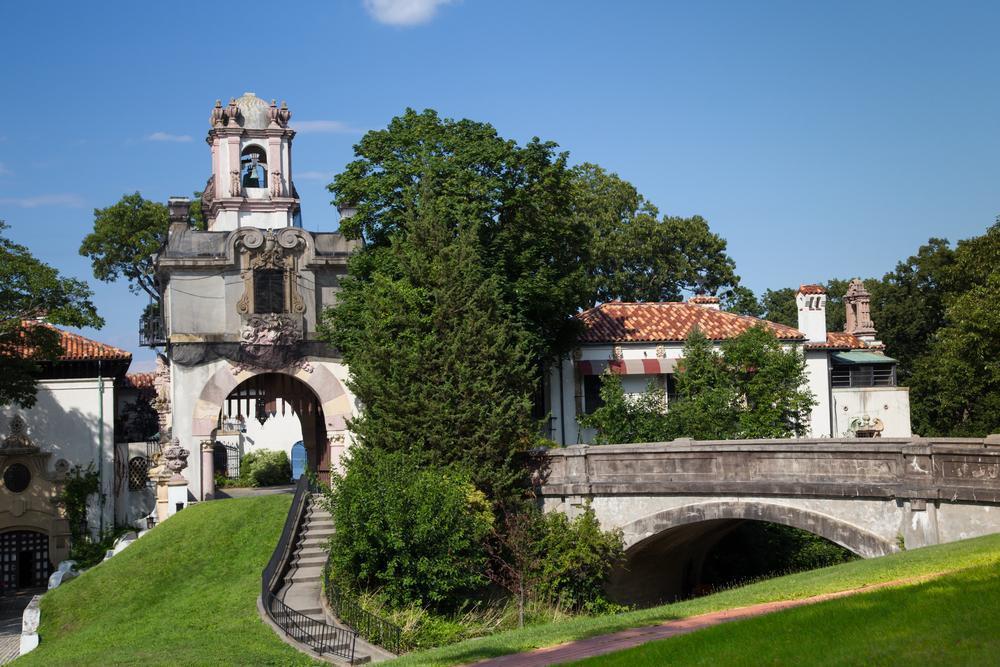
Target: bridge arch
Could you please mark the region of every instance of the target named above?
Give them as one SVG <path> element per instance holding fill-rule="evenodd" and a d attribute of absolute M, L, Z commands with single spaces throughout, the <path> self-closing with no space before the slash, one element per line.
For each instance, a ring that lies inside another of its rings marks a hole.
<path fill-rule="evenodd" d="M 690 524 L 721 520 L 752 520 L 769 522 L 798 528 L 815 534 L 843 547 L 864 558 L 882 556 L 899 550 L 897 546 L 872 532 L 829 515 L 784 504 L 757 501 L 708 501 L 667 509 L 631 522 L 623 527 L 627 551 L 639 550 L 656 540 L 667 530 Z"/>
<path fill-rule="evenodd" d="M 862 557 L 881 556 L 897 550 L 896 545 L 865 529 L 838 518 L 800 507 L 759 500 L 706 500 L 663 510 L 636 520 L 623 526 L 626 550 L 624 563 L 612 573 L 608 587 L 611 598 L 621 603 L 647 605 L 685 597 L 701 589 L 704 583 L 703 568 L 707 556 L 728 534 L 747 521 L 769 522 L 805 530 L 841 546 Z"/>

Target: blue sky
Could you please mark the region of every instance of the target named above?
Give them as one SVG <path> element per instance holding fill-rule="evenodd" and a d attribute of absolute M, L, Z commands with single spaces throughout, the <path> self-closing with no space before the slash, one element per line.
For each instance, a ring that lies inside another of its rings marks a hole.
<path fill-rule="evenodd" d="M 323 2 L 156 3 L 8 3 L 0 27 L 5 64 L 0 71 L 0 218 L 11 224 L 10 236 L 65 273 L 90 280 L 107 327 L 86 334 L 135 352 L 134 370 L 149 368 L 152 355 L 136 345 L 136 320 L 145 300 L 129 295 L 124 284 L 96 283 L 77 247 L 93 223 L 92 211 L 136 190 L 158 200 L 202 188 L 209 174 L 209 152 L 204 139 L 213 102 L 253 91 L 265 99 L 287 100 L 299 129 L 293 158 L 306 228 L 334 231 L 337 218 L 323 185 L 352 158 L 352 146 L 366 129 L 382 127 L 407 106 L 490 122 L 506 137 L 524 141 L 535 135 L 559 142 L 575 162 L 594 161 L 633 182 L 663 212 L 678 215 L 702 214 L 727 241 L 744 283 L 756 291 L 837 277 L 882 275 L 933 235 L 954 240 L 982 233 L 1000 211 L 1000 3 L 832 2 L 685 2 L 330 0 Z"/>

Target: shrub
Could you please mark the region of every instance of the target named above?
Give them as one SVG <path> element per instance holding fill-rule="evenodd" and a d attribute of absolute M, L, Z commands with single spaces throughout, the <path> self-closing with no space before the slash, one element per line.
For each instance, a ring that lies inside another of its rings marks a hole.
<path fill-rule="evenodd" d="M 352 454 L 343 477 L 333 477 L 329 497 L 337 531 L 331 540 L 331 560 L 334 576 L 341 585 L 357 590 L 380 590 L 390 605 L 400 607 L 412 604 L 427 605 L 437 609 L 453 609 L 462 595 L 481 588 L 485 582 L 483 574 L 485 559 L 481 544 L 492 526 L 492 515 L 485 496 L 474 487 L 468 475 L 456 468 L 421 468 L 405 454 L 362 449 Z"/>
<path fill-rule="evenodd" d="M 288 484 L 291 480 L 292 474 L 290 461 L 285 451 L 260 450 L 248 453 L 242 457 L 240 471 L 240 484 L 246 486 L 261 487 Z"/>
<path fill-rule="evenodd" d="M 588 505 L 582 514 L 571 520 L 564 514 L 557 512 L 546 514 L 543 521 L 544 531 L 540 538 L 539 548 L 544 557 L 540 562 L 539 593 L 543 598 L 555 602 L 564 607 L 579 611 L 602 612 L 608 604 L 603 586 L 611 570 L 623 558 L 623 542 L 620 530 L 602 531 L 593 509 Z"/>

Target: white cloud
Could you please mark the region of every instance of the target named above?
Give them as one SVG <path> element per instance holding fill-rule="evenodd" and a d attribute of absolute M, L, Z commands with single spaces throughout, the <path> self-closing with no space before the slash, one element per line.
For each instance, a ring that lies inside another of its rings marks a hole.
<path fill-rule="evenodd" d="M 363 0 L 363 4 L 368 13 L 378 22 L 390 25 L 401 26 L 412 26 L 428 22 L 433 18 L 440 6 L 451 4 L 455 0 Z"/>
<path fill-rule="evenodd" d="M 297 171 L 293 173 L 294 180 L 307 181 L 320 181 L 328 183 L 332 181 L 334 176 L 333 172 L 319 171 Z"/>
<path fill-rule="evenodd" d="M 13 172 L 2 163 L 0 163 L 0 176 L 9 175 L 11 175 Z"/>
<path fill-rule="evenodd" d="M 0 198 L 0 204 L 6 204 L 16 206 L 22 208 L 34 208 L 52 206 L 78 208 L 85 206 L 85 200 L 79 195 L 68 193 L 39 195 L 31 197 L 16 197 Z"/>
<path fill-rule="evenodd" d="M 189 135 L 182 135 L 167 133 L 168 132 L 156 131 L 146 137 L 146 141 L 169 142 L 183 143 L 192 141 L 192 137 Z"/>
<path fill-rule="evenodd" d="M 307 120 L 305 121 L 293 121 L 290 126 L 299 133 L 322 133 L 355 134 L 360 133 L 363 131 L 353 127 L 344 122 L 336 120 Z"/>

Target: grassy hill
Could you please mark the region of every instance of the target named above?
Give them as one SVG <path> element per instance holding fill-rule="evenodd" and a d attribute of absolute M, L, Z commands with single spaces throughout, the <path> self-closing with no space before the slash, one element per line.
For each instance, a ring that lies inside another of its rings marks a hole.
<path fill-rule="evenodd" d="M 316 663 L 281 641 L 260 619 L 255 606 L 260 586 L 260 574 L 278 539 L 292 498 L 288 494 L 200 503 L 176 515 L 111 559 L 44 596 L 42 606 L 41 643 L 36 650 L 15 662 L 18 667 L 68 665 L 307 665 Z"/>
<path fill-rule="evenodd" d="M 997 664 L 1000 651 L 1000 573 L 996 564 L 971 568 L 925 582 L 838 599 L 724 625 L 572 664 L 582 667 L 634 667 L 668 665 L 861 665 L 978 665 Z"/>
<path fill-rule="evenodd" d="M 914 577 L 950 572 L 956 574 L 897 589 L 889 589 L 724 626 L 622 652 L 622 662 L 611 656 L 595 659 L 594 664 L 684 664 L 712 646 L 716 652 L 704 664 L 758 664 L 769 661 L 771 645 L 778 637 L 782 642 L 774 654 L 778 664 L 808 664 L 821 658 L 853 664 L 891 662 L 889 654 L 870 654 L 870 647 L 885 641 L 885 646 L 897 646 L 919 637 L 909 652 L 910 664 L 920 664 L 944 654 L 960 665 L 967 656 L 979 656 L 978 649 L 967 649 L 970 640 L 979 634 L 981 616 L 1000 607 L 1000 535 L 993 535 L 785 576 L 695 599 L 613 616 L 583 618 L 515 630 L 405 656 L 392 665 L 455 665 L 708 612 L 771 601 L 800 598 Z M 869 632 L 872 645 L 843 643 L 846 652 L 836 653 L 838 627 L 862 639 Z M 722 632 L 745 632 L 739 628 L 752 628 L 739 638 L 724 642 Z M 849 622 L 851 614 L 860 609 L 870 610 L 858 623 Z M 953 626 L 933 634 L 938 619 Z M 912 607 L 920 610 L 916 619 L 899 610 Z M 913 658 L 934 647 L 936 635 L 943 642 L 921 659 Z M 1000 619 L 994 612 L 989 627 L 993 634 Z M 797 619 L 786 633 L 782 625 L 785 618 Z M 837 610 L 840 615 L 823 618 L 823 609 Z M 643 648 L 669 653 L 653 653 L 646 663 Z M 758 632 L 753 644 L 738 643 Z M 958 601 L 965 597 L 978 598 L 962 606 Z M 733 644 L 729 649 L 715 644 Z"/>

